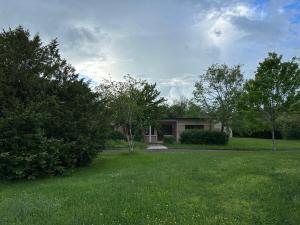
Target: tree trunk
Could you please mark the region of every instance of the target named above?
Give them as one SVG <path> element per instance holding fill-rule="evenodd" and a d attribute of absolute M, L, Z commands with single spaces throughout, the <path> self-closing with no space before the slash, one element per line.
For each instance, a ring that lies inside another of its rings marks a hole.
<path fill-rule="evenodd" d="M 223 134 L 224 130 L 224 125 L 225 124 L 221 123 L 221 131 Z"/>
<path fill-rule="evenodd" d="M 128 137 L 129 136 L 128 140 L 129 144 L 129 152 L 133 152 L 134 148 L 134 145 L 132 131 L 132 120 L 131 113 L 129 113 L 129 133 Z"/>
<path fill-rule="evenodd" d="M 129 151 L 132 152 L 133 151 L 132 146 L 132 131 L 130 126 L 129 131 Z"/>
<path fill-rule="evenodd" d="M 272 126 L 272 150 L 275 151 L 276 151 L 275 138 L 275 125 L 273 121 Z"/>

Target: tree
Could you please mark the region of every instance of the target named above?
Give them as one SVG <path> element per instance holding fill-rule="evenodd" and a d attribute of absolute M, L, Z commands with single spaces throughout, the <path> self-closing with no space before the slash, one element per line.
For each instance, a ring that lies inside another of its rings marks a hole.
<path fill-rule="evenodd" d="M 236 111 L 236 105 L 239 97 L 242 91 L 243 79 L 243 75 L 240 69 L 239 65 L 231 68 L 226 65 L 215 64 L 207 69 L 206 73 L 200 76 L 200 80 L 195 83 L 194 98 L 206 112 L 216 119 L 221 122 L 221 127 L 222 133 L 226 129 L 227 133 L 232 122 L 234 112 Z"/>
<path fill-rule="evenodd" d="M 299 95 L 298 100 L 291 104 L 289 108 L 279 115 L 278 121 L 277 125 L 278 124 L 281 130 L 284 137 L 284 138 L 289 139 L 300 139 L 300 93 Z"/>
<path fill-rule="evenodd" d="M 245 86 L 245 95 L 244 100 L 248 103 L 249 107 L 256 111 L 261 113 L 270 125 L 272 133 L 273 150 L 276 151 L 275 140 L 276 120 L 280 114 L 288 109 L 291 104 L 294 103 L 299 94 L 300 84 L 300 71 L 298 63 L 296 62 L 296 58 L 293 58 L 289 61 L 283 62 L 282 55 L 278 55 L 275 53 L 269 53 L 269 56 L 260 63 L 255 74 L 255 79 L 248 80 Z"/>
<path fill-rule="evenodd" d="M 38 34 L 31 38 L 29 31 L 21 27 L 0 33 L 0 153 L 0 176 L 13 179 L 22 178 L 32 178 L 48 174 L 62 174 L 70 168 L 88 164 L 95 157 L 97 152 L 104 144 L 106 130 L 108 126 L 106 119 L 103 101 L 98 101 L 98 94 L 91 90 L 88 83 L 83 80 L 78 79 L 78 75 L 73 67 L 60 57 L 58 46 L 58 42 L 54 40 L 44 46 Z"/>
<path fill-rule="evenodd" d="M 156 88 L 156 84 L 150 84 L 144 80 L 139 80 L 128 75 L 124 77 L 125 81 L 118 81 L 104 80 L 97 88 L 100 95 L 100 99 L 106 103 L 108 112 L 111 116 L 113 126 L 118 128 L 121 127 L 127 138 L 130 153 L 134 150 L 134 139 L 137 134 L 150 125 L 155 126 L 160 115 L 162 103 L 165 101 L 163 97 L 159 97 L 160 93 Z"/>
<path fill-rule="evenodd" d="M 171 104 L 168 104 L 166 103 L 163 108 L 163 112 L 161 116 L 162 119 L 173 119 L 183 117 L 195 117 L 195 118 L 199 117 L 204 114 L 203 110 L 191 99 L 187 99 L 187 98 L 182 97 L 178 100 L 174 100 Z"/>

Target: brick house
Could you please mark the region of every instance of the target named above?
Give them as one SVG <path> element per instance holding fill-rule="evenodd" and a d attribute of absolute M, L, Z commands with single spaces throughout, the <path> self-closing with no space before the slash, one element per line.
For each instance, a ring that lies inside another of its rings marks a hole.
<path fill-rule="evenodd" d="M 159 123 L 159 128 L 157 129 L 149 127 L 149 130 L 146 130 L 144 136 L 145 142 L 150 143 L 158 143 L 163 141 L 163 136 L 166 135 L 173 135 L 177 143 L 179 142 L 181 133 L 185 130 L 188 129 L 199 129 L 208 130 L 221 131 L 221 123 L 214 120 L 208 117 L 203 117 L 201 118 L 184 118 L 168 119 L 160 120 Z M 150 137 L 149 133 L 151 133 Z"/>

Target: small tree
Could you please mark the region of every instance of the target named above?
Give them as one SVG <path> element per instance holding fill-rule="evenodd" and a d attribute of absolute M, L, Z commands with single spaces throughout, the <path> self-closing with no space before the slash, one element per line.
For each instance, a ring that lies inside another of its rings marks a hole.
<path fill-rule="evenodd" d="M 280 113 L 284 112 L 288 109 L 290 104 L 294 102 L 299 93 L 300 83 L 300 70 L 295 58 L 289 61 L 285 62 L 282 61 L 282 55 L 279 56 L 275 53 L 269 53 L 269 56 L 260 63 L 255 74 L 255 78 L 248 81 L 245 86 L 245 94 L 246 98 L 244 98 L 249 105 L 249 107 L 256 111 L 260 112 L 269 123 L 272 131 L 272 136 L 273 150 L 276 151 L 275 140 L 276 121 Z"/>
<path fill-rule="evenodd" d="M 97 89 L 101 97 L 107 104 L 107 109 L 111 115 L 112 124 L 117 127 L 121 127 L 127 138 L 130 153 L 134 150 L 134 136 L 143 128 L 150 125 L 155 125 L 160 114 L 161 108 L 161 103 L 165 102 L 164 98 L 159 97 L 160 93 L 156 88 L 156 84 L 150 84 L 144 80 L 138 80 L 128 75 L 124 77 L 125 81 L 118 82 L 109 80 L 104 80 L 102 83 Z"/>
<path fill-rule="evenodd" d="M 195 86 L 194 95 L 195 100 L 200 103 L 201 107 L 214 118 L 221 122 L 221 127 L 222 133 L 226 129 L 227 133 L 232 121 L 233 115 L 236 109 L 236 104 L 242 90 L 243 79 L 243 75 L 240 69 L 239 65 L 231 68 L 226 65 L 221 65 L 215 64 L 207 69 L 206 73 L 200 76 L 200 80 L 196 82 Z"/>

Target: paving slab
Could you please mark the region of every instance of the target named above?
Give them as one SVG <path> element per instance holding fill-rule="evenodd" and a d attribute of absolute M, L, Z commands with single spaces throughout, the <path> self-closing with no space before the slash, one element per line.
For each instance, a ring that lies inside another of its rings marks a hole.
<path fill-rule="evenodd" d="M 152 144 L 148 146 L 146 150 L 165 150 L 169 148 L 165 146 L 160 144 Z"/>

